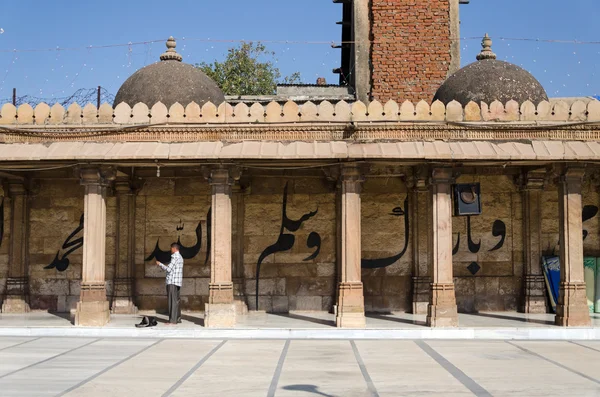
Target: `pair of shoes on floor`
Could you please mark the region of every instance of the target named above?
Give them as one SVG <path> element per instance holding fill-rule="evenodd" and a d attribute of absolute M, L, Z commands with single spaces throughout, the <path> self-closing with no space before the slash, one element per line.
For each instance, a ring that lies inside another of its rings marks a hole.
<path fill-rule="evenodd" d="M 142 321 L 138 324 L 134 325 L 138 328 L 148 327 L 152 327 L 157 325 L 157 322 L 155 317 L 147 316 L 143 316 Z"/>

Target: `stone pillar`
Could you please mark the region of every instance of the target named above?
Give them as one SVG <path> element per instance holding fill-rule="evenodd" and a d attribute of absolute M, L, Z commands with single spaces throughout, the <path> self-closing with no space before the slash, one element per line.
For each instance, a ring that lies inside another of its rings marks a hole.
<path fill-rule="evenodd" d="M 28 200 L 27 191 L 23 181 L 14 181 L 10 180 L 8 184 L 8 190 L 10 201 L 10 214 L 9 251 L 9 263 L 8 276 L 6 288 L 6 297 L 1 308 L 3 313 L 25 313 L 30 311 L 29 300 L 28 269 L 28 251 L 27 247 L 28 235 Z"/>
<path fill-rule="evenodd" d="M 340 179 L 341 185 L 341 219 L 337 222 L 341 222 L 341 242 L 340 281 L 338 285 L 338 290 L 336 326 L 346 328 L 362 328 L 366 326 L 364 307 L 363 285 L 361 279 L 361 186 L 364 179 L 359 168 L 353 165 L 343 165 L 341 171 Z"/>
<path fill-rule="evenodd" d="M 107 168 L 91 167 L 81 169 L 80 173 L 81 183 L 85 188 L 84 206 L 83 255 L 83 264 L 80 300 L 77 305 L 75 320 L 75 326 L 103 326 L 108 323 L 110 318 L 109 303 L 106 297 L 105 272 L 106 226 L 106 192 L 109 182 L 115 178 L 115 169 Z"/>
<path fill-rule="evenodd" d="M 427 324 L 432 327 L 454 327 L 458 325 L 458 318 L 453 279 L 452 256 L 452 202 L 451 197 L 452 175 L 451 169 L 443 168 L 433 169 L 431 181 L 431 208 L 430 221 L 432 225 L 430 239 L 430 257 L 432 282 L 428 309 Z"/>
<path fill-rule="evenodd" d="M 234 301 L 237 315 L 243 315 L 248 313 L 248 309 L 244 292 L 244 226 L 245 198 L 246 192 L 239 182 L 232 187 L 232 196 L 233 218 L 232 223 L 234 226 L 232 232 L 232 274 Z"/>
<path fill-rule="evenodd" d="M 412 310 L 413 314 L 427 314 L 430 293 L 431 277 L 429 273 L 429 233 L 430 229 L 429 220 L 429 209 L 431 205 L 430 196 L 428 192 L 426 170 L 417 170 L 413 178 L 411 185 L 409 213 L 404 216 L 411 216 L 411 224 L 413 263 L 413 273 Z"/>
<path fill-rule="evenodd" d="M 217 328 L 234 327 L 236 320 L 236 313 L 233 295 L 232 270 L 232 206 L 231 193 L 233 181 L 229 168 L 215 168 L 210 171 L 209 182 L 212 188 L 211 234 L 212 239 L 210 259 L 211 267 L 211 276 L 209 286 L 209 302 L 205 307 L 205 326 Z"/>
<path fill-rule="evenodd" d="M 545 170 L 534 170 L 526 173 L 523 180 L 522 187 L 523 209 L 523 232 L 524 254 L 524 296 L 522 310 L 525 313 L 547 313 L 546 294 L 546 287 L 541 265 L 542 251 L 542 203 L 541 199 L 545 180 Z"/>
<path fill-rule="evenodd" d="M 560 177 L 559 186 L 559 218 L 561 279 L 555 323 L 559 326 L 590 326 L 591 324 L 587 302 L 584 278 L 582 222 L 582 203 L 581 188 L 584 170 L 580 168 L 567 168 Z"/>
<path fill-rule="evenodd" d="M 138 310 L 134 303 L 135 271 L 135 191 L 128 180 L 117 180 L 114 187 L 117 201 L 117 224 L 115 248 L 116 268 L 113 290 L 112 309 L 112 313 L 119 314 L 135 314 Z"/>

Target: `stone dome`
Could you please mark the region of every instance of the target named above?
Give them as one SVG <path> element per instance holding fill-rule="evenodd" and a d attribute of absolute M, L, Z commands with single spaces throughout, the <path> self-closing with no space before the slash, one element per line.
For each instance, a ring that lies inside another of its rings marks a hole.
<path fill-rule="evenodd" d="M 225 101 L 224 94 L 214 81 L 199 69 L 189 64 L 182 63 L 182 56 L 175 51 L 176 43 L 171 36 L 166 43 L 167 51 L 160 56 L 161 61 L 147 66 L 137 71 L 123 83 L 115 97 L 114 107 L 123 101 L 132 107 L 137 103 L 141 102 L 151 107 L 159 101 L 169 107 L 177 102 L 184 106 L 194 101 L 201 106 L 205 103 L 210 101 L 217 106 Z"/>
<path fill-rule="evenodd" d="M 537 105 L 540 101 L 547 101 L 548 97 L 545 90 L 535 77 L 523 68 L 507 62 L 497 60 L 491 49 L 492 41 L 486 33 L 482 43 L 483 50 L 477 57 L 477 62 L 468 65 L 453 74 L 443 83 L 434 96 L 434 101 L 439 100 L 445 104 L 455 100 L 465 106 L 471 101 L 477 103 L 484 102 L 489 104 L 495 100 L 505 103 L 512 100 L 522 103 L 528 100 Z"/>

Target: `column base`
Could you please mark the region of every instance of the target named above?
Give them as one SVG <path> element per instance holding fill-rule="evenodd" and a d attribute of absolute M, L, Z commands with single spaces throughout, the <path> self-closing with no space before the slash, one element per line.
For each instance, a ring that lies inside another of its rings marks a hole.
<path fill-rule="evenodd" d="M 589 309 L 587 304 L 586 289 L 585 283 L 581 282 L 561 282 L 559 292 L 559 300 L 556 313 L 555 324 L 559 326 L 572 327 L 587 327 L 591 326 L 591 320 L 589 314 Z"/>
<path fill-rule="evenodd" d="M 231 304 L 219 303 L 207 303 L 205 307 L 204 326 L 208 328 L 231 328 L 235 326 L 236 322 L 236 305 L 232 303 Z"/>
<path fill-rule="evenodd" d="M 421 276 L 419 277 L 413 277 L 412 310 L 412 314 L 427 314 L 428 310 L 430 290 L 431 278 L 426 276 Z"/>
<path fill-rule="evenodd" d="M 345 282 L 338 285 L 338 303 L 336 311 L 336 326 L 342 328 L 366 328 L 366 321 L 364 307 L 363 285 L 362 282 Z"/>
<path fill-rule="evenodd" d="M 111 312 L 114 314 L 137 314 L 138 309 L 134 303 L 133 292 L 133 288 L 134 280 L 129 278 L 118 278 L 114 280 L 113 291 L 114 289 L 114 295 L 112 299 Z"/>
<path fill-rule="evenodd" d="M 116 314 L 137 314 L 138 310 L 137 306 L 133 302 L 132 298 L 122 297 L 114 297 L 112 304 L 111 313 Z"/>
<path fill-rule="evenodd" d="M 524 301 L 521 310 L 523 313 L 534 314 L 542 314 L 547 313 L 547 309 L 546 289 L 544 276 L 540 275 L 526 275 L 524 282 Z"/>
<path fill-rule="evenodd" d="M 2 305 L 1 312 L 4 313 L 26 313 L 30 311 L 28 289 L 29 282 L 28 277 L 8 277 L 6 284 L 6 297 Z"/>
<path fill-rule="evenodd" d="M 78 302 L 75 317 L 75 326 L 83 326 L 100 327 L 106 325 L 110 320 L 109 301 L 99 301 L 83 302 Z"/>
<path fill-rule="evenodd" d="M 30 312 L 30 306 L 28 302 L 28 297 L 24 295 L 7 295 L 2 305 L 1 312 L 4 313 L 26 313 Z"/>
<path fill-rule="evenodd" d="M 431 283 L 431 302 L 428 307 L 427 320 L 427 325 L 431 327 L 458 327 L 458 316 L 455 296 L 454 285 L 453 283 Z"/>
<path fill-rule="evenodd" d="M 243 298 L 236 298 L 234 299 L 234 303 L 236 314 L 237 315 L 247 315 L 248 313 L 248 308 L 247 304 Z"/>
<path fill-rule="evenodd" d="M 233 281 L 233 286 L 234 304 L 236 308 L 236 315 L 248 315 L 248 308 L 245 296 L 243 291 L 244 291 L 243 279 L 239 278 L 235 278 Z"/>

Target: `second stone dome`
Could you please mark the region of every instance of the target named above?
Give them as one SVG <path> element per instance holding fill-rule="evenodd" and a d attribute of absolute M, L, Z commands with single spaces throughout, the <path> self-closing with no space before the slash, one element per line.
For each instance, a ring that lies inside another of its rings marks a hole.
<path fill-rule="evenodd" d="M 439 100 L 445 104 L 455 100 L 465 106 L 471 101 L 478 103 L 483 102 L 489 104 L 496 100 L 505 103 L 512 100 L 522 103 L 528 100 L 537 105 L 539 102 L 548 100 L 547 94 L 543 87 L 535 77 L 524 69 L 511 63 L 497 60 L 491 49 L 492 41 L 486 33 L 482 43 L 483 50 L 477 57 L 477 62 L 468 65 L 451 75 L 436 92 L 433 101 Z"/>

